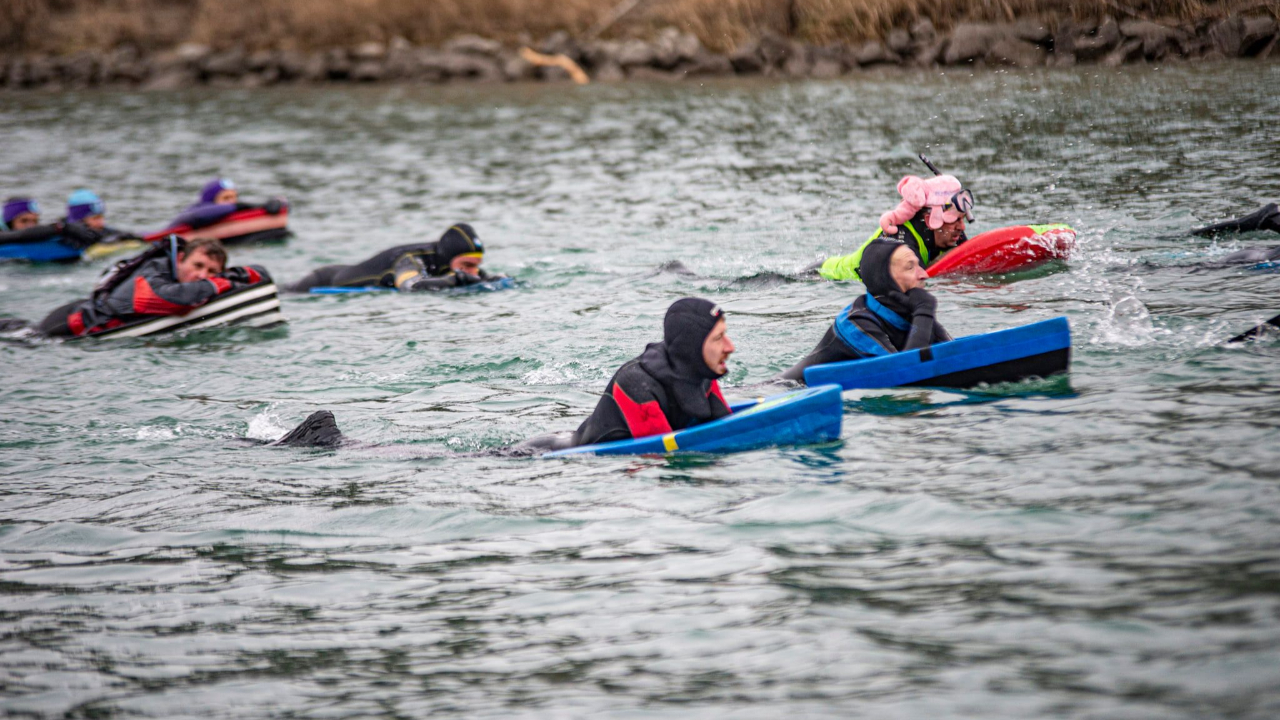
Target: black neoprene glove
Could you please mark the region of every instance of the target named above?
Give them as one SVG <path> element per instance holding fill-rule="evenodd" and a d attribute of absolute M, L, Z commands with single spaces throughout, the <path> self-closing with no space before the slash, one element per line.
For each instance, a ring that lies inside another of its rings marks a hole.
<path fill-rule="evenodd" d="M 85 249 L 103 239 L 103 234 L 87 226 L 77 223 L 69 223 L 64 223 L 61 230 L 64 239 L 69 241 L 70 245 L 78 249 Z"/>
<path fill-rule="evenodd" d="M 460 287 L 483 282 L 483 278 L 476 275 L 472 275 L 460 270 L 456 270 L 453 274 L 456 285 Z"/>
<path fill-rule="evenodd" d="M 909 309 L 913 317 L 919 315 L 935 317 L 937 301 L 934 296 L 922 288 L 917 287 L 906 293 L 894 290 L 888 293 L 889 297 Z"/>
<path fill-rule="evenodd" d="M 265 212 L 271 215 L 278 215 L 284 207 L 284 203 L 278 198 L 272 198 L 263 205 Z"/>
<path fill-rule="evenodd" d="M 234 283 L 248 285 L 253 281 L 247 269 L 243 267 L 236 266 L 236 267 L 227 268 L 224 272 L 220 273 L 220 276 Z"/>

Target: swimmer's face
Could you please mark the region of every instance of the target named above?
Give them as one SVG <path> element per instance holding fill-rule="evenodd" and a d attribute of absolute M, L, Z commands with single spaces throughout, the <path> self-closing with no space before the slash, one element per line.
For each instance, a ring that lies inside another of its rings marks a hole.
<path fill-rule="evenodd" d="M 904 245 L 894 250 L 890 260 L 890 275 L 904 293 L 918 287 L 923 287 L 928 276 L 914 252 Z"/>
<path fill-rule="evenodd" d="M 951 248 L 956 245 L 965 229 L 965 218 L 963 217 L 952 223 L 945 223 L 938 229 L 934 231 L 934 238 L 936 245 L 940 248 Z"/>
<path fill-rule="evenodd" d="M 35 226 L 39 224 L 39 215 L 34 213 L 27 212 L 18 215 L 12 219 L 9 225 L 12 230 L 24 230 Z"/>
<path fill-rule="evenodd" d="M 214 196 L 214 204 L 235 204 L 238 200 L 238 191 L 234 189 L 223 189 Z"/>
<path fill-rule="evenodd" d="M 726 321 L 722 318 L 716 324 L 705 340 L 702 351 L 704 361 L 711 370 L 719 374 L 727 373 L 727 359 L 736 349 L 733 343 L 727 335 Z"/>
<path fill-rule="evenodd" d="M 178 281 L 182 283 L 204 280 L 220 273 L 224 270 L 223 264 L 210 256 L 202 248 L 190 253 L 179 253 L 178 257 L 177 272 Z"/>
<path fill-rule="evenodd" d="M 469 255 L 460 255 L 450 260 L 450 269 L 454 271 L 462 271 L 471 275 L 478 275 L 482 262 L 482 257 L 478 257 Z"/>
<path fill-rule="evenodd" d="M 81 222 L 86 226 L 95 230 L 102 231 L 105 227 L 105 220 L 104 215 L 100 214 L 86 217 Z"/>

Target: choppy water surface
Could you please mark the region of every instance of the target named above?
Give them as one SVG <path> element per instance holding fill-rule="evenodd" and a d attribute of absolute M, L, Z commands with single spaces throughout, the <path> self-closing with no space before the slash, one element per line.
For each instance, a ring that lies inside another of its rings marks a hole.
<path fill-rule="evenodd" d="M 185 205 L 213 173 L 233 176 L 249 199 L 282 192 L 294 202 L 296 237 L 286 245 L 233 250 L 233 261 L 263 263 L 283 280 L 471 221 L 488 242 L 490 267 L 519 277 L 521 289 L 485 295 L 290 297 L 287 328 L 222 330 L 140 342 L 0 346 L 0 707 L 5 715 L 59 717 L 987 717 L 1273 717 L 1280 712 L 1280 381 L 1276 340 L 1227 349 L 1219 341 L 1277 312 L 1277 274 L 1191 268 L 1273 235 L 1216 243 L 1166 235 L 1274 200 L 1280 184 L 1279 99 L 1280 65 L 1240 64 L 1146 69 L 892 75 L 832 83 L 331 89 L 130 94 L 6 95 L 0 108 L 8 192 L 33 191 L 49 209 L 81 183 L 103 192 L 114 224 L 152 229 Z M 805 353 L 859 286 L 778 279 L 870 233 L 921 148 L 976 189 L 980 229 L 1030 221 L 1068 221 L 1081 231 L 1079 253 L 1066 265 L 1016 281 L 936 282 L 942 322 L 961 335 L 1067 314 L 1076 333 L 1073 374 L 1065 381 L 972 395 L 916 390 L 849 394 L 842 442 L 718 457 L 517 460 L 475 454 L 546 430 L 574 428 L 616 367 L 658 336 L 664 307 L 684 294 L 710 295 L 729 309 L 736 354 L 729 385 L 758 384 Z M 0 315 L 34 318 L 87 290 L 103 264 L 60 268 L 0 267 Z M 390 450 L 306 451 L 260 447 L 317 408 L 332 408 L 347 434 Z M 700 277 L 657 271 L 678 258 Z"/>

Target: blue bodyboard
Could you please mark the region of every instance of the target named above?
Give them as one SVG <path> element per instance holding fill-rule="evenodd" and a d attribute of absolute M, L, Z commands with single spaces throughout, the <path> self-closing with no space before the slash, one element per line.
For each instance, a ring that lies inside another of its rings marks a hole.
<path fill-rule="evenodd" d="M 805 380 L 808 385 L 837 384 L 846 390 L 908 386 L 965 388 L 987 383 L 1012 382 L 1034 376 L 1044 377 L 1068 371 L 1071 341 L 1069 324 L 1064 316 L 1023 326 L 957 339 L 926 348 L 865 359 L 811 366 L 805 369 Z"/>
<path fill-rule="evenodd" d="M 61 243 L 61 237 L 55 237 L 33 243 L 17 243 L 0 245 L 0 259 L 9 259 L 24 260 L 32 262 L 66 262 L 81 259 L 82 251 Z"/>
<path fill-rule="evenodd" d="M 454 294 L 459 294 L 475 292 L 490 292 L 508 289 L 516 287 L 515 281 L 507 276 L 499 279 L 439 291 Z M 348 287 L 332 286 L 310 287 L 309 292 L 313 294 L 350 294 L 388 292 L 400 292 L 395 288 L 376 286 Z"/>
<path fill-rule="evenodd" d="M 667 434 L 577 447 L 546 453 L 543 458 L 583 454 L 611 455 L 630 454 L 662 454 L 680 451 L 717 453 L 736 452 L 771 446 L 822 442 L 838 438 L 841 434 L 843 411 L 840 388 L 835 385 L 822 385 L 732 405 L 733 414 L 723 418 Z"/>

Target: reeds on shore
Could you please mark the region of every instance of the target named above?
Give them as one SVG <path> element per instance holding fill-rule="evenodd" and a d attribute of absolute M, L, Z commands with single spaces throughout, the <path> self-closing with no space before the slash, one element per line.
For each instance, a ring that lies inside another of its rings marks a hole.
<path fill-rule="evenodd" d="M 306 50 L 404 38 L 416 44 L 435 45 L 462 34 L 473 34 L 510 43 L 533 42 L 561 30 L 578 39 L 598 29 L 617 9 L 634 4 L 623 0 L 0 0 L 0 52 L 48 52 L 60 54 L 132 44 L 144 50 L 171 47 L 186 41 L 214 46 Z M 1140 17 L 1184 22 L 1243 13 L 1280 15 L 1280 0 L 1083 0 L 1075 3 L 1062 0 L 635 0 L 634 8 L 602 31 L 602 37 L 648 36 L 661 27 L 672 26 L 696 34 L 708 49 L 725 52 L 768 31 L 813 44 L 857 41 L 880 36 L 925 17 L 942 31 L 962 21 L 1008 22 L 1023 18 L 1043 20 Z"/>

